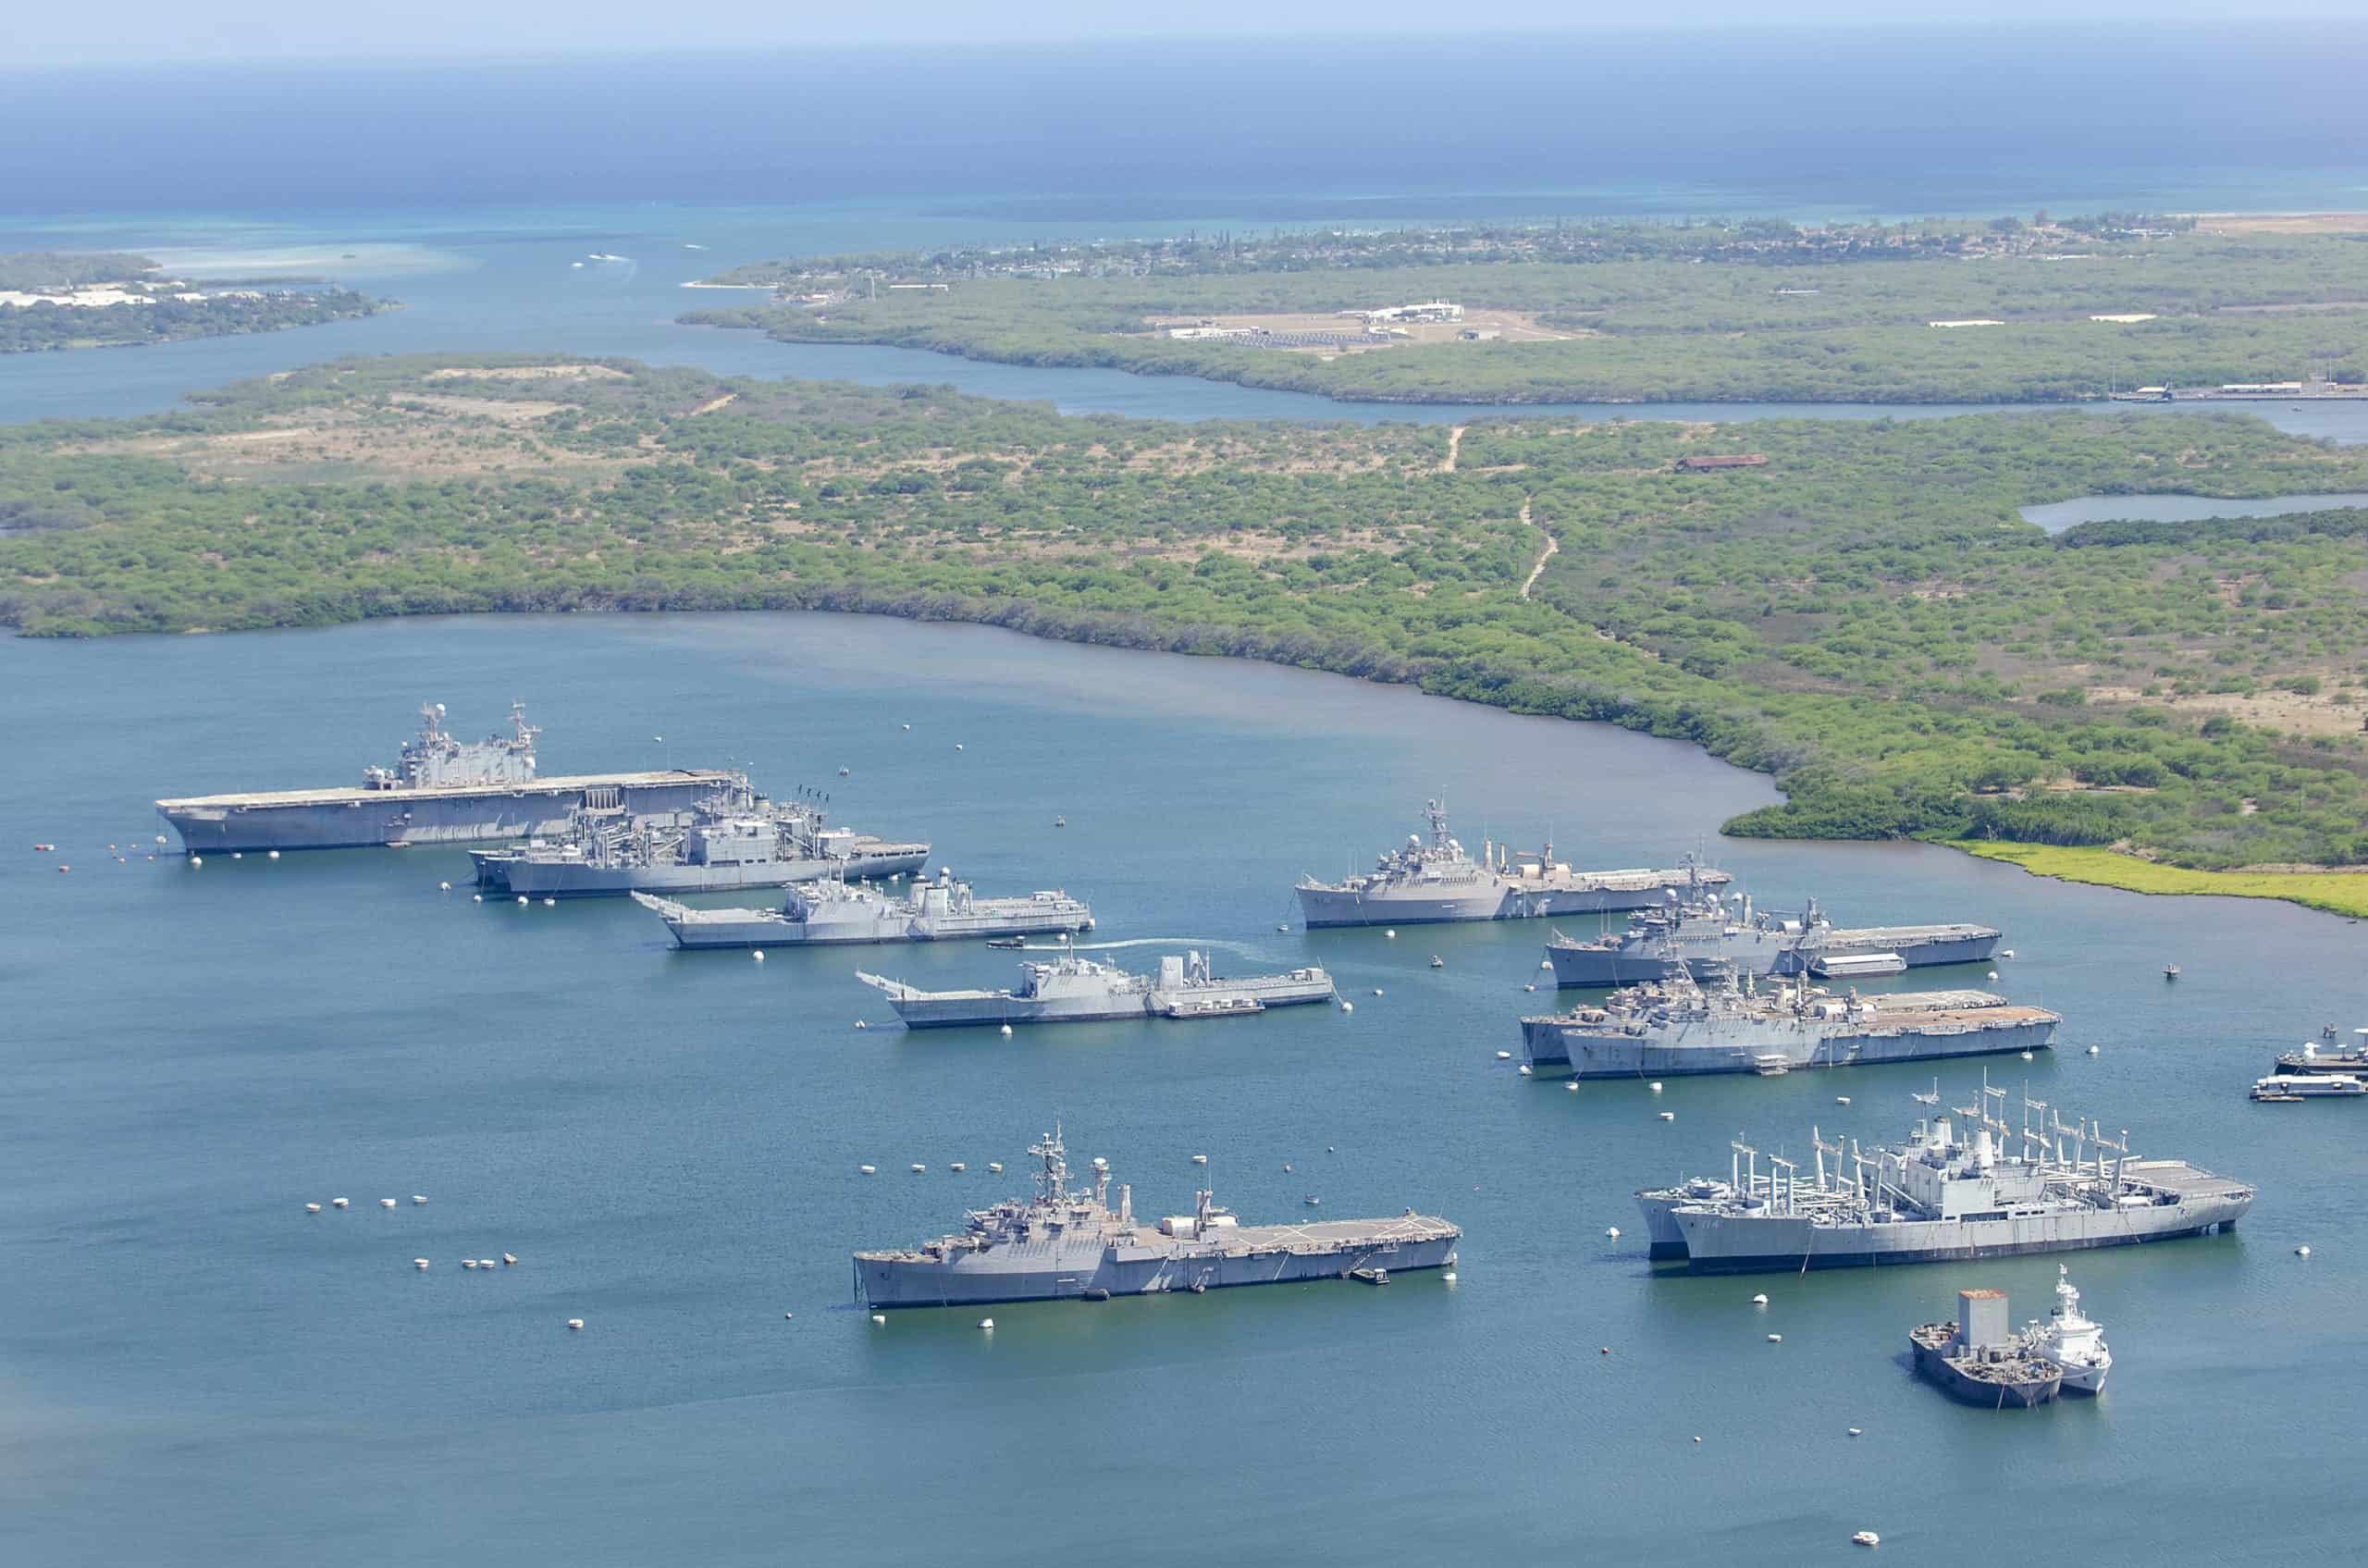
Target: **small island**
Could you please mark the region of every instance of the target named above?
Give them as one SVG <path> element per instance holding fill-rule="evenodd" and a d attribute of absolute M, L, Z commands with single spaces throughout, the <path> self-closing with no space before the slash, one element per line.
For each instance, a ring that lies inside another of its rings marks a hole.
<path fill-rule="evenodd" d="M 299 278 L 266 278 L 203 284 L 164 277 L 158 263 L 143 255 L 122 253 L 18 253 L 0 255 L 0 352 L 128 346 L 225 335 L 264 332 L 372 315 L 390 305 L 352 290 Z"/>

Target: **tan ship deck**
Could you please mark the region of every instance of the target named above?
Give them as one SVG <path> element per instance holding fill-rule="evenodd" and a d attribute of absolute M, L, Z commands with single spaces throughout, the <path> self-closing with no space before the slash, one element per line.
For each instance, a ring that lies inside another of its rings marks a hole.
<path fill-rule="evenodd" d="M 2126 1161 L 2121 1167 L 2123 1179 L 2174 1193 L 2186 1202 L 2226 1200 L 2252 1197 L 2254 1190 L 2250 1184 L 2222 1177 L 2182 1161 L 2171 1160 Z"/>
<path fill-rule="evenodd" d="M 604 787 L 647 787 L 668 784 L 695 784 L 723 787 L 734 784 L 739 775 L 717 770 L 661 770 L 643 772 L 538 777 L 524 784 L 452 785 L 420 788 L 374 788 L 359 786 L 238 793 L 156 800 L 155 805 L 162 811 L 213 809 L 228 809 L 336 805 L 366 801 L 388 801 L 580 791 Z"/>
<path fill-rule="evenodd" d="M 1918 1007 L 1908 1017 L 1901 1018 L 1902 1009 L 1880 1006 L 1872 1019 L 1852 1021 L 1837 1021 L 1832 1036 L 1840 1038 L 1850 1034 L 1877 1035 L 1911 1032 L 1922 1034 L 2042 1024 L 2061 1024 L 2062 1017 L 2043 1008 L 2002 1003 L 1989 1006 Z"/>

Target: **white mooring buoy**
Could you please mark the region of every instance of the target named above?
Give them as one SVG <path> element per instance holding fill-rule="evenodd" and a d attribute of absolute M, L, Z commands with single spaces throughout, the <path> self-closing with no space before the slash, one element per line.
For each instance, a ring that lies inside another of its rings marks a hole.
<path fill-rule="evenodd" d="M 2086 1055 L 2093 1057 L 2100 1055 L 2100 1049 L 2096 1044 L 2092 1044 L 2086 1049 Z"/>
<path fill-rule="evenodd" d="M 547 896 L 542 900 L 544 907 L 555 907 L 556 897 Z"/>
<path fill-rule="evenodd" d="M 444 892 L 448 892 L 451 891 L 451 883 L 448 881 L 439 882 L 439 891 Z"/>
<path fill-rule="evenodd" d="M 1576 1093 L 1579 1086 L 1577 1080 L 1573 1079 L 1565 1082 L 1566 1092 Z"/>
<path fill-rule="evenodd" d="M 991 1316 L 980 1320 L 978 1327 L 982 1330 L 991 1331 L 994 1328 L 994 1321 Z"/>
<path fill-rule="evenodd" d="M 350 1206 L 349 1199 L 342 1197 L 338 1197 L 331 1200 L 331 1206 L 338 1209 L 342 1210 Z"/>
<path fill-rule="evenodd" d="M 1511 1059 L 1511 1052 L 1505 1050 L 1498 1050 L 1496 1054 L 1496 1059 L 1499 1061 L 1508 1061 Z"/>
<path fill-rule="evenodd" d="M 1765 1293 L 1755 1294 L 1751 1299 L 1753 1304 L 1757 1306 L 1766 1306 L 1769 1303 L 1769 1298 Z"/>
<path fill-rule="evenodd" d="M 1650 1092 L 1654 1093 L 1659 1093 L 1663 1092 L 1663 1083 L 1659 1080 L 1652 1080 L 1648 1086 Z"/>
<path fill-rule="evenodd" d="M 2312 1255 L 2312 1249 L 2306 1244 L 2296 1247 L 2296 1255 L 2306 1258 Z"/>
<path fill-rule="evenodd" d="M 424 1258 L 414 1258 L 413 1263 L 415 1269 L 425 1271 L 430 1268 L 431 1263 L 429 1259 Z"/>
<path fill-rule="evenodd" d="M 1767 1336 L 1767 1341 L 1770 1343 L 1782 1343 L 1782 1336 L 1780 1334 L 1771 1333 Z"/>
<path fill-rule="evenodd" d="M 1608 1239 L 1617 1241 L 1622 1232 L 1615 1227 L 1607 1228 L 1605 1233 Z"/>
<path fill-rule="evenodd" d="M 309 1202 L 304 1204 L 305 1211 L 310 1214 L 317 1214 L 321 1212 L 321 1204 L 314 1202 Z"/>
<path fill-rule="evenodd" d="M 884 1315 L 873 1314 L 870 1320 L 874 1326 L 883 1326 L 887 1320 Z"/>
<path fill-rule="evenodd" d="M 276 849 L 268 851 L 268 859 L 276 860 L 280 858 L 280 851 Z"/>
<path fill-rule="evenodd" d="M 1354 1013 L 1354 1004 L 1344 999 L 1340 1002 L 1340 1008 L 1343 1013 Z"/>
<path fill-rule="evenodd" d="M 1529 1064 L 1522 1064 L 1517 1070 L 1520 1076 L 1532 1076 L 1533 1070 Z"/>
<path fill-rule="evenodd" d="M 762 949 L 754 949 L 751 955 L 754 961 L 761 963 L 765 960 L 766 955 Z"/>
<path fill-rule="evenodd" d="M 379 1200 L 380 1206 L 385 1209 L 391 1210 L 397 1207 L 397 1200 L 389 1197 Z"/>
<path fill-rule="evenodd" d="M 1012 1027 L 1007 1023 L 1001 1026 L 999 1031 L 1001 1036 L 1007 1038 L 1013 1034 Z"/>
<path fill-rule="evenodd" d="M 525 895 L 516 895 L 516 904 L 521 907 L 524 907 L 528 905 L 530 899 Z"/>
<path fill-rule="evenodd" d="M 425 1205 L 428 1201 L 425 1194 L 412 1194 L 412 1203 L 415 1205 Z"/>
<path fill-rule="evenodd" d="M 585 1320 L 578 1318 L 572 1318 L 567 1320 L 567 1327 L 572 1331 L 581 1331 L 585 1326 Z"/>
<path fill-rule="evenodd" d="M 1673 1122 L 1674 1117 L 1672 1112 L 1664 1111 L 1658 1114 L 1659 1119 L 1665 1122 Z"/>

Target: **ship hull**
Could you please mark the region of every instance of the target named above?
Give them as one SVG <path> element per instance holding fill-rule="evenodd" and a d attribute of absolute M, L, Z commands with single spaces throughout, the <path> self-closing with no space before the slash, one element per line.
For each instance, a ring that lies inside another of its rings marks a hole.
<path fill-rule="evenodd" d="M 1911 1340 L 1917 1373 L 1959 1401 L 1985 1408 L 2031 1408 L 2055 1400 L 2062 1385 L 2060 1376 L 1991 1381 L 1970 1377 L 1938 1351 Z"/>
<path fill-rule="evenodd" d="M 801 921 L 762 911 L 687 911 L 682 916 L 667 916 L 664 920 L 679 946 L 688 949 L 857 945 L 980 939 L 992 937 L 1074 933 L 1092 929 L 1089 915 L 1046 916 L 1036 914 L 1008 916 L 905 917 L 854 922 Z"/>
<path fill-rule="evenodd" d="M 1641 1036 L 1593 1032 L 1585 1026 L 1547 1019 L 1527 1019 L 1523 1023 L 1524 1045 L 1531 1066 L 1584 1079 L 1655 1078 L 1725 1073 L 1745 1073 L 1932 1060 L 2050 1048 L 2056 1027 L 2054 1021 L 2010 1022 L 1942 1031 L 1819 1031 L 1799 1025 L 1755 1032 L 1692 1024 Z"/>
<path fill-rule="evenodd" d="M 1987 961 L 2004 934 L 1995 931 L 1918 940 L 1895 938 L 1888 927 L 1836 932 L 1815 947 L 1805 947 L 1777 933 L 1744 932 L 1702 942 L 1677 938 L 1684 964 L 1696 979 L 1707 978 L 1713 963 L 1731 964 L 1739 974 L 1790 975 L 1804 973 L 1814 960 L 1893 952 L 1910 968 Z M 1584 945 L 1549 945 L 1548 955 L 1559 988 L 1605 988 L 1672 978 L 1681 959 L 1656 955 L 1641 945 L 1631 950 Z"/>
<path fill-rule="evenodd" d="M 625 810 L 640 815 L 685 810 L 714 790 L 722 775 L 702 773 L 667 776 L 600 775 L 481 788 L 405 789 L 305 792 L 304 800 L 275 801 L 269 796 L 209 797 L 157 802 L 157 809 L 191 853 L 455 845 L 521 838 L 561 832 L 596 792 L 613 791 Z"/>
<path fill-rule="evenodd" d="M 839 874 L 864 880 L 919 872 L 926 862 L 927 847 L 916 846 L 880 853 L 860 852 L 844 858 L 820 858 L 728 865 L 598 866 L 563 860 L 538 860 L 497 853 L 476 857 L 478 881 L 490 888 L 529 897 L 618 896 L 636 891 L 657 893 L 718 893 L 787 886 Z"/>
<path fill-rule="evenodd" d="M 926 995 L 890 998 L 892 1007 L 909 1029 L 1085 1022 L 1176 1016 L 1179 1008 L 1194 1004 L 1249 997 L 1263 1008 L 1328 1001 L 1336 994 L 1328 978 L 1319 983 L 1286 980 L 1227 982 L 1174 991 L 1153 989 L 1108 996 L 1035 998 L 993 994 L 937 997 Z"/>
<path fill-rule="evenodd" d="M 1462 891 L 1409 890 L 1365 893 L 1331 888 L 1301 887 L 1297 890 L 1307 929 L 1493 920 L 1630 911 L 1658 907 L 1666 901 L 1662 884 L 1633 889 L 1558 889 L 1506 883 Z M 1671 872 L 1671 886 L 1683 873 Z"/>
<path fill-rule="evenodd" d="M 1976 1261 L 2185 1239 L 2233 1228 L 2251 1203 L 2214 1199 L 2135 1211 L 2126 1210 L 1989 1221 L 1912 1221 L 1873 1228 L 1819 1227 L 1798 1217 L 1744 1218 L 1700 1211 L 1682 1211 L 1674 1216 L 1684 1236 L 1688 1273 L 1730 1274 Z"/>
<path fill-rule="evenodd" d="M 964 1306 L 1107 1296 L 1157 1294 L 1341 1278 L 1351 1269 L 1375 1266 L 1391 1273 L 1442 1267 L 1453 1263 L 1458 1235 L 1295 1250 L 1284 1243 L 1239 1251 L 1214 1251 L 1185 1241 L 1174 1248 L 1113 1248 L 1081 1256 L 1062 1256 L 1050 1242 L 996 1249 L 994 1253 L 946 1261 L 857 1256 L 857 1285 L 869 1306 L 877 1309 Z M 1005 1257 L 1009 1252 L 1041 1252 L 1042 1257 Z"/>

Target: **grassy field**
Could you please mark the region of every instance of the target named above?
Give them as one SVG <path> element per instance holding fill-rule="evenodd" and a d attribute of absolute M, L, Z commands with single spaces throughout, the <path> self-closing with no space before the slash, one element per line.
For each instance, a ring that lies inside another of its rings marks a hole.
<path fill-rule="evenodd" d="M 1766 226 L 1637 226 L 1588 229 L 1277 236 L 1252 242 L 1159 241 L 786 261 L 735 268 L 724 280 L 776 284 L 779 298 L 722 304 L 689 318 L 799 340 L 888 343 L 997 361 L 1184 374 L 1355 400 L 1418 401 L 1837 401 L 1970 402 L 2090 400 L 2116 386 L 2335 379 L 2368 383 L 2368 236 L 2321 231 L 2226 234 L 2090 225 L 1887 228 L 1832 235 Z M 1486 341 L 1433 333 L 1387 347 L 1281 349 L 1169 334 L 1169 326 L 1247 327 L 1286 319 L 1363 331 L 1340 312 L 1450 299 L 1503 331 Z"/>
<path fill-rule="evenodd" d="M 2355 918 L 2368 916 L 2368 874 L 2336 872 L 2208 871 L 2162 864 L 2106 849 L 1956 840 L 1955 846 L 1982 858 L 2013 863 L 2034 874 L 2149 894 L 2216 895 L 2279 899 Z"/>
<path fill-rule="evenodd" d="M 425 612 L 826 608 L 987 623 L 1069 640 L 1253 658 L 1391 682 L 1529 713 L 1603 721 L 1684 740 L 1778 778 L 1787 800 L 1724 824 L 1734 834 L 2130 846 L 2197 869 L 2368 864 L 2368 512 L 2183 525 L 2090 525 L 2054 539 L 2016 516 L 2018 506 L 2081 495 L 2167 491 L 2238 496 L 2368 488 L 2368 451 L 2283 436 L 2257 420 L 2065 411 L 1909 421 L 1602 422 L 1508 417 L 1461 426 L 1143 423 L 964 397 L 948 389 L 720 380 L 694 368 L 517 358 L 350 360 L 228 389 L 165 416 L 0 428 L 0 620 L 33 635 L 223 631 Z M 1702 456 L 1756 456 L 1752 466 L 1698 469 Z"/>

